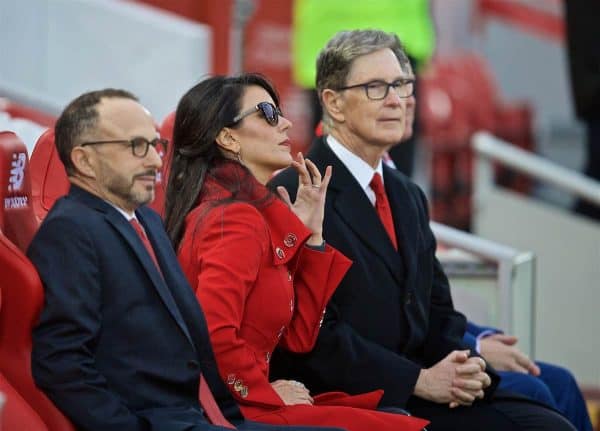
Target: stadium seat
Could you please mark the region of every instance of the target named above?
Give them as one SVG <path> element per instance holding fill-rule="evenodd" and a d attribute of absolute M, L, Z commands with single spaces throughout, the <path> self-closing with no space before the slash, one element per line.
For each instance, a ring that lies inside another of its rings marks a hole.
<path fill-rule="evenodd" d="M 24 252 L 29 244 L 38 227 L 39 222 L 33 211 L 27 150 L 23 142 L 13 132 L 0 132 L 0 203 L 0 228 L 8 238 Z"/>
<path fill-rule="evenodd" d="M 54 144 L 54 133 L 53 129 L 48 129 L 45 133 L 41 135 L 36 144 L 30 158 L 30 170 L 32 189 L 32 196 L 34 212 L 40 220 L 43 220 L 49 210 L 57 199 L 67 193 L 69 188 L 69 183 L 63 166 L 60 160 Z"/>
<path fill-rule="evenodd" d="M 2 296 L 2 302 L 0 310 L 0 371 L 15 389 L 37 413 L 46 425 L 49 431 L 72 431 L 75 429 L 65 417 L 35 385 L 31 372 L 32 330 L 38 319 L 43 302 L 43 287 L 35 269 L 31 263 L 21 251 L 0 232 L 0 292 Z M 25 430 L 30 428 L 15 428 Z"/>
<path fill-rule="evenodd" d="M 5 401 L 0 419 L 0 430 L 11 431 L 16 430 L 39 431 L 48 431 L 47 427 L 37 414 L 16 391 L 0 372 L 0 392 L 4 395 Z"/>
<path fill-rule="evenodd" d="M 167 147 L 166 154 L 162 155 L 163 165 L 160 179 L 157 183 L 155 200 L 149 205 L 163 217 L 164 217 L 164 213 L 166 196 L 166 192 L 168 181 L 168 177 L 170 170 L 170 165 L 173 153 L 172 152 L 173 148 L 172 143 L 173 129 L 175 113 L 173 112 L 165 118 L 159 130 L 159 132 L 162 138 L 166 138 L 170 143 Z"/>
<path fill-rule="evenodd" d="M 67 194 L 69 189 L 69 181 L 55 146 L 54 139 L 54 130 L 48 129 L 38 140 L 31 156 L 30 166 L 31 174 L 33 207 L 36 215 L 41 221 L 45 216 L 57 199 Z M 163 216 L 166 185 L 163 172 L 160 172 L 157 177 L 156 186 L 156 193 L 154 201 L 148 205 L 159 213 Z M 160 154 L 161 158 L 165 160 L 165 154 Z"/>

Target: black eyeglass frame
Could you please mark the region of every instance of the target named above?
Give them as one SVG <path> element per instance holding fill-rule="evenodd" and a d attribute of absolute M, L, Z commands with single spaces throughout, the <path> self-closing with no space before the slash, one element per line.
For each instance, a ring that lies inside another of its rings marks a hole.
<path fill-rule="evenodd" d="M 279 121 L 279 116 L 284 116 L 280 108 L 269 102 L 261 102 L 253 107 L 247 110 L 242 112 L 233 118 L 233 125 L 239 122 L 246 117 L 256 112 L 261 112 L 264 118 L 268 124 L 274 127 L 278 125 Z M 269 115 L 266 111 L 267 107 L 272 110 L 272 115 Z"/>
<path fill-rule="evenodd" d="M 109 144 L 117 143 L 126 144 L 131 148 L 132 155 L 139 158 L 145 158 L 149 150 L 150 146 L 154 147 L 155 149 L 160 145 L 162 146 L 164 151 L 166 151 L 169 141 L 163 138 L 156 138 L 150 141 L 143 137 L 137 137 L 127 140 L 126 139 L 116 140 L 87 141 L 79 145 L 82 147 L 94 145 Z M 142 140 L 145 145 L 143 153 L 139 152 L 137 154 L 135 148 L 140 148 L 139 143 Z"/>
<path fill-rule="evenodd" d="M 343 87 L 339 87 L 336 91 L 342 91 L 361 87 L 364 88 L 367 98 L 371 100 L 383 100 L 388 96 L 390 88 L 392 87 L 396 90 L 396 94 L 401 98 L 408 98 L 414 95 L 414 87 L 415 79 L 400 79 L 389 83 L 385 81 L 381 80 L 375 80 L 364 83 L 357 84 Z M 369 93 L 369 88 L 374 84 L 382 84 L 386 86 L 385 91 L 382 97 L 372 97 Z M 410 89 L 410 93 L 406 95 L 401 95 L 398 91 L 398 89 L 407 85 L 411 85 Z"/>

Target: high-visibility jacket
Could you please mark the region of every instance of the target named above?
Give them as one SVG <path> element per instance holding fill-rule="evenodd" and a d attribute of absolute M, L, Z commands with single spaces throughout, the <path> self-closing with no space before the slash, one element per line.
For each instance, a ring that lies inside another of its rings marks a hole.
<path fill-rule="evenodd" d="M 293 37 L 292 41 L 293 57 L 293 77 L 296 84 L 306 88 L 314 88 L 316 72 L 315 64 L 318 54 L 332 36 L 339 31 L 370 28 L 396 33 L 402 42 L 406 51 L 417 63 L 417 67 L 425 63 L 431 56 L 434 50 L 435 36 L 429 9 L 429 2 L 424 0 L 295 0 L 293 15 Z"/>

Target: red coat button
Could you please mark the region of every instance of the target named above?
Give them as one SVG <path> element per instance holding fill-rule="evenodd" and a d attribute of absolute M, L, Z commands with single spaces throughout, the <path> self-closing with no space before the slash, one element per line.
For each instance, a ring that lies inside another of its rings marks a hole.
<path fill-rule="evenodd" d="M 296 235 L 292 233 L 288 233 L 284 239 L 284 241 L 283 242 L 286 247 L 291 248 L 295 246 L 297 242 L 297 237 Z"/>

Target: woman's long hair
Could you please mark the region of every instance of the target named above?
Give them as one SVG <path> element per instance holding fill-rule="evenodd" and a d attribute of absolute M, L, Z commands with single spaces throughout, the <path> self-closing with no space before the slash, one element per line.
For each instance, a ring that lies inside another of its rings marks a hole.
<path fill-rule="evenodd" d="M 252 86 L 260 86 L 268 92 L 277 106 L 280 104 L 278 94 L 268 80 L 261 75 L 248 73 L 233 77 L 217 76 L 204 80 L 190 89 L 180 100 L 175 115 L 173 138 L 173 156 L 167 189 L 165 222 L 167 232 L 176 251 L 183 236 L 184 221 L 187 215 L 196 205 L 207 175 L 218 165 L 230 161 L 219 148 L 216 142 L 217 136 L 224 127 L 236 128 L 240 125 L 232 121 L 240 111 L 245 88 Z M 240 176 L 233 178 L 219 178 L 219 183 L 233 194 L 229 200 L 243 200 L 252 193 L 240 193 L 247 185 L 253 183 Z"/>

